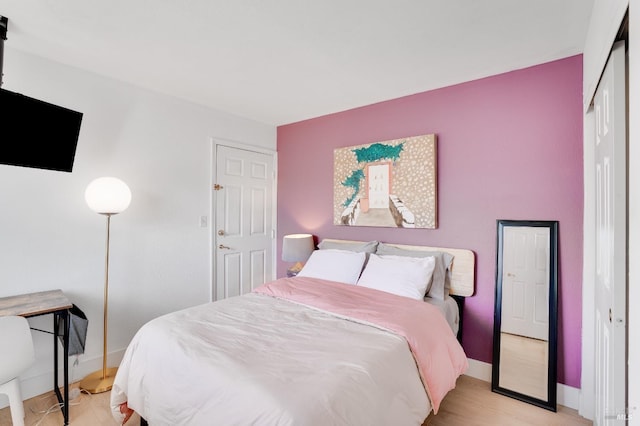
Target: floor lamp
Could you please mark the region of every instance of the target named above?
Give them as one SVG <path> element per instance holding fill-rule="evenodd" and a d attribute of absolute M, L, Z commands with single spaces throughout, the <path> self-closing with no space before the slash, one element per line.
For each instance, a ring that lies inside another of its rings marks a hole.
<path fill-rule="evenodd" d="M 117 367 L 107 369 L 107 332 L 109 260 L 110 221 L 112 216 L 126 210 L 131 200 L 131 192 L 127 185 L 119 179 L 111 177 L 101 177 L 91 182 L 85 190 L 85 199 L 89 207 L 95 212 L 106 216 L 106 244 L 105 267 L 103 322 L 103 368 L 88 375 L 80 381 L 80 388 L 94 394 L 111 390 L 115 376 L 117 372 Z"/>

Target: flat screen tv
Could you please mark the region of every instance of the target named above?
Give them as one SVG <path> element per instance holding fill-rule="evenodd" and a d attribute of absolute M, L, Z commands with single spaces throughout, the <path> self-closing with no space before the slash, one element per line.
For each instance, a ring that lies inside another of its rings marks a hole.
<path fill-rule="evenodd" d="M 69 109 L 6 90 L 0 88 L 0 164 L 28 167 L 68 172 L 72 172 L 79 133 L 83 114 Z"/>

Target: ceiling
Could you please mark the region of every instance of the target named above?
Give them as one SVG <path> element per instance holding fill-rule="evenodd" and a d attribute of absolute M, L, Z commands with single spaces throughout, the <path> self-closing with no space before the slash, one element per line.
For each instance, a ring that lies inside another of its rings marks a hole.
<path fill-rule="evenodd" d="M 9 63 L 11 50 L 16 49 L 268 124 L 281 125 L 505 72 L 582 53 L 593 0 L 214 0 L 0 0 L 0 14 L 9 18 L 8 39 L 5 43 L 5 63 Z"/>

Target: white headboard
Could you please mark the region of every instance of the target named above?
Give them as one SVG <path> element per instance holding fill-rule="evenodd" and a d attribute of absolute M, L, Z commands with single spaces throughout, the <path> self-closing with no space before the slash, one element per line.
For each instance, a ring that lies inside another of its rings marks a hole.
<path fill-rule="evenodd" d="M 468 297 L 473 295 L 475 288 L 475 255 L 471 250 L 450 248 L 397 244 L 389 243 L 384 244 L 408 250 L 423 251 L 439 251 L 446 252 L 454 256 L 453 265 L 451 270 L 452 274 L 450 295 L 454 295 Z M 343 240 L 335 239 L 324 239 L 324 241 L 338 242 L 364 243 L 364 241 Z"/>

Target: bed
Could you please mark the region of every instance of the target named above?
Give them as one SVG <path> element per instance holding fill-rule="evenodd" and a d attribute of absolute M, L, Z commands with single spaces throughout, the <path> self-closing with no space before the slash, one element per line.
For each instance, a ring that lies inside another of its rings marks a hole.
<path fill-rule="evenodd" d="M 468 366 L 466 356 L 455 336 L 461 319 L 457 305 L 449 295 L 471 296 L 474 286 L 474 254 L 469 250 L 324 239 L 297 277 L 279 279 L 262 286 L 250 293 L 174 312 L 150 321 L 139 330 L 126 350 L 111 391 L 111 406 L 114 417 L 121 422 L 133 411 L 151 425 L 255 424 L 282 425 L 344 424 L 353 425 L 422 424 L 432 410 L 436 413 L 442 400 Z M 419 283 L 418 287 L 379 288 L 394 280 Z M 430 269 L 428 291 L 419 286 Z"/>

